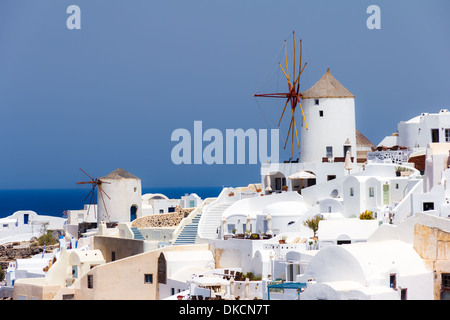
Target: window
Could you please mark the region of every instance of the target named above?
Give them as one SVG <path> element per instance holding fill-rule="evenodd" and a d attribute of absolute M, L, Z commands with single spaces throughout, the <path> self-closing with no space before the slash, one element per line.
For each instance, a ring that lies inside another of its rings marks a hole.
<path fill-rule="evenodd" d="M 332 158 L 333 156 L 333 147 L 331 146 L 327 146 L 326 149 L 326 157 L 328 158 Z"/>
<path fill-rule="evenodd" d="M 431 142 L 439 142 L 439 129 L 431 129 Z"/>
<path fill-rule="evenodd" d="M 445 140 L 446 142 L 450 142 L 450 129 L 445 129 Z"/>
<path fill-rule="evenodd" d="M 263 221 L 263 229 L 264 231 L 262 232 L 267 233 L 268 229 L 268 221 L 266 217 Z"/>
<path fill-rule="evenodd" d="M 169 207 L 168 210 L 169 213 L 171 213 L 175 212 L 175 207 Z"/>
<path fill-rule="evenodd" d="M 423 211 L 435 210 L 434 209 L 434 202 L 424 202 L 423 205 Z"/>
<path fill-rule="evenodd" d="M 450 291 L 450 273 L 442 273 L 441 276 L 441 287 L 444 288 L 449 289 Z"/>
<path fill-rule="evenodd" d="M 236 227 L 235 224 L 229 224 L 227 225 L 228 231 L 228 233 L 233 233 L 233 230 L 236 231 Z"/>
<path fill-rule="evenodd" d="M 88 275 L 87 278 L 87 288 L 92 289 L 93 287 L 93 275 Z"/>
<path fill-rule="evenodd" d="M 145 274 L 144 277 L 144 283 L 147 284 L 152 284 L 153 282 L 153 274 Z"/>
<path fill-rule="evenodd" d="M 395 274 L 390 274 L 390 288 L 395 289 L 393 290 L 397 290 L 396 283 L 396 274 L 394 273 Z"/>
<path fill-rule="evenodd" d="M 350 196 L 352 196 L 353 198 L 354 194 L 354 188 L 352 187 L 350 187 Z"/>
<path fill-rule="evenodd" d="M 72 268 L 72 277 L 74 278 L 78 278 L 78 267 L 77 265 L 73 265 Z"/>
<path fill-rule="evenodd" d="M 333 180 L 336 179 L 336 175 L 327 175 L 327 181 Z"/>
<path fill-rule="evenodd" d="M 399 189 L 399 185 L 398 182 L 395 186 L 396 189 Z"/>
<path fill-rule="evenodd" d="M 319 116 L 322 117 L 323 117 L 324 113 L 323 114 L 323 110 L 319 110 Z"/>
<path fill-rule="evenodd" d="M 164 213 L 164 211 L 165 210 L 161 209 L 160 208 L 159 213 Z"/>
<path fill-rule="evenodd" d="M 314 100 L 315 105 L 319 105 L 319 99 L 315 99 L 315 102 Z"/>
<path fill-rule="evenodd" d="M 369 190 L 369 197 L 374 197 L 374 187 L 370 187 Z"/>
<path fill-rule="evenodd" d="M 116 255 L 115 251 L 112 251 L 111 254 L 111 261 L 115 261 L 116 259 Z"/>
<path fill-rule="evenodd" d="M 337 245 L 347 244 L 351 244 L 351 240 L 337 240 Z"/>

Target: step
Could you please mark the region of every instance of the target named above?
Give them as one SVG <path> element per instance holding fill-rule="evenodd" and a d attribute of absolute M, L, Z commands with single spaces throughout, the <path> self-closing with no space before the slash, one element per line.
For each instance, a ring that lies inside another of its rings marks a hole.
<path fill-rule="evenodd" d="M 139 240 L 145 240 L 141 233 L 140 232 L 137 228 L 131 228 L 132 231 L 134 235 L 134 239 Z"/>

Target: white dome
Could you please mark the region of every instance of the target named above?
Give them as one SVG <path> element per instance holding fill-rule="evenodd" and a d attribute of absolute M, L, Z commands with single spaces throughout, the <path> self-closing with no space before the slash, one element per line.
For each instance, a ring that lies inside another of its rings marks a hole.
<path fill-rule="evenodd" d="M 266 216 L 270 213 L 271 217 L 278 216 L 302 216 L 306 211 L 306 207 L 304 203 L 297 201 L 280 201 L 282 202 L 277 202 L 266 206 L 262 211 L 262 216 Z"/>

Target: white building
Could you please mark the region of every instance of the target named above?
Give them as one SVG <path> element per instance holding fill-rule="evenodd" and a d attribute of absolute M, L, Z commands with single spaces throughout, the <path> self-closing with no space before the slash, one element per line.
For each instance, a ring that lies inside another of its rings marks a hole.
<path fill-rule="evenodd" d="M 5 276 L 6 286 L 13 287 L 15 280 L 27 278 L 37 278 L 44 277 L 45 273 L 44 268 L 49 265 L 49 261 L 51 261 L 53 257 L 53 254 L 44 254 L 46 255 L 38 254 L 40 255 L 27 259 L 18 259 L 14 261 L 9 263 Z"/>
<path fill-rule="evenodd" d="M 323 220 L 319 222 L 318 232 L 317 232 L 320 249 L 329 245 L 335 245 L 348 244 L 362 242 L 366 242 L 369 237 L 379 228 L 379 222 L 376 220 L 361 220 L 357 218 L 350 219 L 341 219 Z"/>
<path fill-rule="evenodd" d="M 384 163 L 386 164 L 376 163 L 366 165 L 365 170 L 357 174 L 349 176 L 345 179 L 343 185 L 344 217 L 357 217 L 366 210 L 372 211 L 377 219 L 388 222 L 390 208 L 401 202 L 408 193 L 419 180 L 420 174 L 415 168 L 405 167 L 409 175 L 399 176 L 396 175 L 396 170 L 399 166 L 394 164 Z"/>
<path fill-rule="evenodd" d="M 301 127 L 301 162 L 323 162 L 325 158 L 328 161 L 339 161 L 343 162 L 348 149 L 352 158 L 356 163 L 356 138 L 355 115 L 355 106 L 354 95 L 347 90 L 342 84 L 333 77 L 329 69 L 315 85 L 302 93 L 302 104 L 307 124 L 307 129 L 303 119 Z"/>
<path fill-rule="evenodd" d="M 403 122 L 403 121 L 398 124 L 398 138 L 397 145 L 408 147 L 411 150 L 418 148 L 426 148 L 429 143 L 446 142 L 450 142 L 450 113 L 447 109 L 443 109 L 438 113 L 424 113 L 407 121 Z"/>
<path fill-rule="evenodd" d="M 450 206 L 449 202 L 450 196 L 450 159 L 449 155 L 450 151 L 450 144 L 446 143 L 429 143 L 426 151 L 425 172 L 423 178 L 423 191 L 419 193 L 416 193 L 411 196 L 411 213 L 423 212 L 425 211 L 430 214 L 442 217 L 450 217 Z"/>
<path fill-rule="evenodd" d="M 386 147 L 401 146 L 408 148 L 410 150 L 425 149 L 429 143 L 450 142 L 450 112 L 446 109 L 442 109 L 437 113 L 422 113 L 418 116 L 406 121 L 401 121 L 398 125 L 398 132 L 390 136 L 385 137 L 378 145 Z"/>
<path fill-rule="evenodd" d="M 363 162 L 371 144 L 356 128 L 355 119 L 355 106 L 354 95 L 333 77 L 329 69 L 313 87 L 302 93 L 302 104 L 306 120 L 307 127 L 302 117 L 301 130 L 301 156 L 300 161 L 285 161 L 285 163 L 278 163 L 262 164 L 261 168 L 262 186 L 265 193 L 280 192 L 284 189 L 301 192 L 305 188 L 345 176 L 350 172 L 355 173 L 362 169 L 357 164 L 359 156 Z M 351 168 L 346 168 L 344 162 L 348 150 L 352 161 Z"/>
<path fill-rule="evenodd" d="M 98 190 L 97 195 L 97 204 L 98 208 L 97 223 L 102 221 L 111 222 L 130 222 L 142 216 L 142 195 L 141 180 L 135 176 L 121 168 L 119 168 L 105 176 L 100 178 L 101 184 L 101 190 Z"/>
<path fill-rule="evenodd" d="M 395 300 L 405 299 L 412 300 L 422 300 L 433 299 L 433 272 L 426 269 L 424 262 L 413 248 L 412 244 L 397 240 L 387 240 L 336 246 L 327 246 L 320 250 L 314 257 L 308 265 L 307 270 L 299 281 L 307 283 L 309 278 L 314 280 L 301 295 L 301 299 L 308 300 L 347 300 L 351 299 L 364 300 L 384 299 Z"/>
<path fill-rule="evenodd" d="M 260 196 L 239 200 L 223 211 L 222 218 L 222 230 L 225 230 L 224 234 L 241 233 L 245 233 L 247 229 L 252 233 L 267 233 L 271 228 L 271 234 L 278 234 L 286 230 L 289 225 L 296 222 L 301 219 L 307 210 L 307 208 L 303 201 L 303 197 L 296 192 L 284 192 L 286 193 L 275 194 L 268 196 Z M 270 214 L 270 220 L 267 219 Z"/>
<path fill-rule="evenodd" d="M 10 216 L 0 219 L 0 244 L 18 241 L 28 241 L 32 238 L 41 236 L 44 227 L 48 230 L 59 230 L 63 231 L 66 218 L 41 215 L 38 215 L 35 211 L 24 210 L 22 211 L 18 211 Z"/>
<path fill-rule="evenodd" d="M 79 224 L 84 222 L 91 223 L 97 223 L 97 215 L 98 209 L 96 204 L 85 204 L 83 209 L 77 210 L 67 210 L 67 222 L 64 228 L 65 235 L 69 239 L 73 237 L 78 239 Z"/>
<path fill-rule="evenodd" d="M 174 212 L 176 207 L 179 205 L 183 208 L 192 208 L 200 206 L 202 202 L 202 200 L 197 194 L 193 193 L 184 195 L 179 199 L 170 199 L 163 194 L 159 193 L 151 194 L 153 193 L 150 193 L 142 195 L 142 202 L 143 216 L 151 214 L 158 214 Z"/>

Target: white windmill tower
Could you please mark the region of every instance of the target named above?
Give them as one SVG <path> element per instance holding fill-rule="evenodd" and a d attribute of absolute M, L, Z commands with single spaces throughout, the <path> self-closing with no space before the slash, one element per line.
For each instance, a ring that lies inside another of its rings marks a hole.
<path fill-rule="evenodd" d="M 86 199 L 91 195 L 91 201 L 93 199 L 96 187 L 98 187 L 97 194 L 97 223 L 103 222 L 130 222 L 142 216 L 142 196 L 141 179 L 135 176 L 123 169 L 119 168 L 104 177 L 94 179 L 82 170 L 92 180 L 85 182 L 77 182 L 77 184 L 92 184 L 92 188 Z"/>
<path fill-rule="evenodd" d="M 347 151 L 349 151 L 353 161 L 356 162 L 356 137 L 355 114 L 355 102 L 354 95 L 347 90 L 340 82 L 336 80 L 328 69 L 327 71 L 315 85 L 309 89 L 301 93 L 302 104 L 305 115 L 308 122 L 307 128 L 302 121 L 301 132 L 301 162 L 313 162 L 336 161 L 338 157 L 340 162 L 344 162 Z"/>

